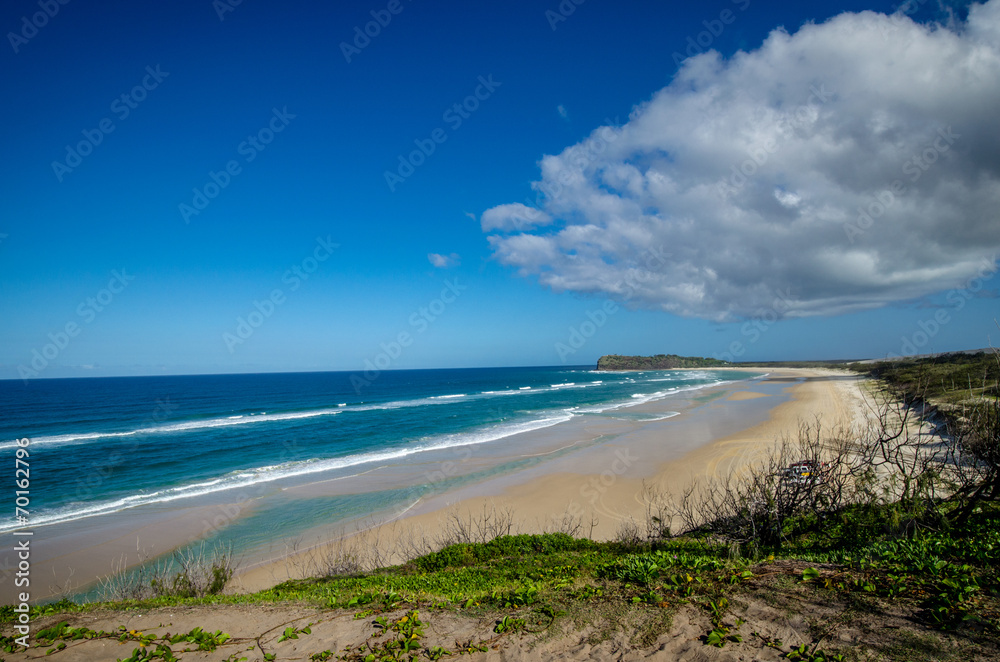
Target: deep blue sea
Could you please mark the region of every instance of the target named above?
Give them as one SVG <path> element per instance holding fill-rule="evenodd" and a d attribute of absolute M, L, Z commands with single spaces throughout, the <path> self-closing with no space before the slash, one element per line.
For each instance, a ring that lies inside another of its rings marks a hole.
<path fill-rule="evenodd" d="M 217 494 L 290 478 L 325 475 L 411 459 L 427 451 L 481 444 L 501 444 L 512 434 L 551 427 L 580 416 L 627 414 L 630 407 L 686 391 L 752 375 L 690 371 L 654 371 L 638 373 L 597 372 L 588 367 L 544 367 L 391 371 L 381 373 L 370 384 L 356 391 L 349 372 L 67 379 L 0 381 L 0 447 L 12 458 L 17 438 L 30 438 L 31 492 L 30 523 L 32 527 L 113 513 L 143 505 L 173 502 L 180 506 L 193 497 Z M 0 521 L 0 532 L 17 527 L 11 514 Z"/>

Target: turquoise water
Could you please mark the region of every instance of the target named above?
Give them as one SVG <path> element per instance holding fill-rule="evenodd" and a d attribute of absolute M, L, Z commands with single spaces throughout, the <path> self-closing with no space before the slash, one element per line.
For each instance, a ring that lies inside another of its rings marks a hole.
<path fill-rule="evenodd" d="M 45 524 L 72 522 L 155 504 L 187 505 L 197 497 L 215 498 L 222 504 L 250 488 L 358 474 L 372 468 L 419 462 L 422 453 L 502 443 L 513 434 L 552 427 L 579 417 L 609 415 L 643 421 L 663 416 L 630 412 L 632 406 L 669 398 L 677 393 L 753 375 L 701 371 L 597 372 L 587 367 L 387 371 L 363 386 L 348 372 L 13 381 L 0 381 L 0 448 L 13 457 L 16 439 L 30 438 L 31 484 L 30 525 L 43 532 Z M 230 533 L 252 542 L 292 534 L 322 519 L 345 518 L 407 503 L 427 492 L 429 485 L 409 485 L 362 498 L 358 495 L 281 501 L 231 525 Z M 474 475 L 450 478 L 432 486 L 438 490 L 478 478 Z M 0 530 L 9 531 L 18 526 L 10 515 L 0 523 Z"/>

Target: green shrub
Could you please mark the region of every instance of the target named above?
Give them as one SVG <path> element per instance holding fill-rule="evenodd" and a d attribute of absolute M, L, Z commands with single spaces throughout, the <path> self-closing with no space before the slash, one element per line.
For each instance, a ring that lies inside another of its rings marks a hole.
<path fill-rule="evenodd" d="M 413 563 L 422 571 L 437 571 L 452 567 L 463 567 L 499 558 L 519 557 L 536 554 L 548 554 L 560 552 L 573 552 L 594 550 L 599 548 L 599 544 L 587 539 L 576 539 L 564 533 L 550 533 L 534 535 L 525 534 L 499 537 L 487 543 L 462 543 L 451 545 L 433 553 L 415 559 Z"/>

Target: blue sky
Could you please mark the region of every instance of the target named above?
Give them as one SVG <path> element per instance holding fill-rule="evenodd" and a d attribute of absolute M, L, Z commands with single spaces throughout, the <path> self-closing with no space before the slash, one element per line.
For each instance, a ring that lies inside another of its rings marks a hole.
<path fill-rule="evenodd" d="M 356 369 L 376 361 L 390 368 L 589 364 L 605 353 L 673 353 L 753 360 L 867 357 L 982 347 L 996 334 L 997 162 L 994 109 L 1000 81 L 995 64 L 1000 32 L 996 2 L 977 11 L 926 4 L 737 2 L 384 2 L 80 2 L 15 0 L 0 9 L 2 102 L 7 129 L 0 175 L 0 378 Z M 904 155 L 934 157 L 915 182 L 906 178 Z M 875 210 L 881 194 L 888 210 L 856 230 L 858 202 Z M 756 153 L 747 182 L 724 177 Z M 787 143 L 766 138 L 784 112 Z M 858 38 L 853 60 L 837 30 Z M 966 76 L 959 94 L 949 88 L 950 72 Z"/>

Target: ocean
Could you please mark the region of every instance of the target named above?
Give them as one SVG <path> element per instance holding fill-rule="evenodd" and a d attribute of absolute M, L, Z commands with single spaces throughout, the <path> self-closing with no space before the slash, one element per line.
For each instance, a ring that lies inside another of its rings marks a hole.
<path fill-rule="evenodd" d="M 375 468 L 408 476 L 397 485 L 384 481 L 343 494 L 273 500 L 223 527 L 213 527 L 208 537 L 247 549 L 321 525 L 406 508 L 413 501 L 477 476 L 439 480 L 430 473 L 406 473 L 423 458 L 448 449 L 497 449 L 517 433 L 550 429 L 584 416 L 657 420 L 670 416 L 669 403 L 661 414 L 638 413 L 636 406 L 760 373 L 693 371 L 601 372 L 581 366 L 386 371 L 363 383 L 351 372 L 139 377 L 0 381 L 0 447 L 12 458 L 19 439 L 30 438 L 30 504 L 27 524 L 43 537 L 47 526 L 132 514 L 144 508 L 175 508 L 198 502 L 230 503 L 249 493 L 256 499 L 305 483 L 360 476 Z M 0 524 L 0 532 L 23 528 L 10 512 Z M 511 471 L 517 467 L 503 465 L 494 471 Z"/>

